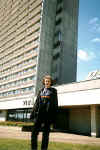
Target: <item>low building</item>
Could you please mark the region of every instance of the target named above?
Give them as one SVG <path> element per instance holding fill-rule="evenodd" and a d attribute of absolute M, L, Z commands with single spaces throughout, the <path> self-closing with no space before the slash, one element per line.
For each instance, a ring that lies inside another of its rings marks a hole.
<path fill-rule="evenodd" d="M 100 136 L 100 79 L 95 79 L 93 80 L 84 81 L 80 82 L 76 82 L 68 84 L 61 85 L 56 87 L 58 91 L 58 98 L 59 110 L 58 117 L 57 121 L 56 128 L 62 131 L 72 133 L 95 136 L 95 137 Z M 3 109 L 2 113 L 0 113 L 0 120 L 5 120 L 6 111 L 4 110 L 7 109 L 16 109 L 16 113 L 11 110 L 10 111 L 9 115 L 14 119 L 14 118 L 18 117 L 18 114 L 21 118 L 25 116 L 23 115 L 28 115 L 29 117 L 29 113 L 27 109 L 27 114 L 23 113 L 24 109 L 18 109 L 24 107 L 25 109 L 30 107 L 31 109 L 32 105 L 29 103 L 30 101 L 25 100 L 25 97 L 22 98 L 24 99 L 23 103 L 20 101 L 14 100 L 16 101 L 16 105 L 14 104 L 13 106 L 13 102 L 9 101 L 9 99 L 4 102 L 5 101 L 0 101 L 0 109 Z M 21 114 L 22 112 L 22 116 Z"/>
<path fill-rule="evenodd" d="M 100 136 L 100 79 L 93 79 L 95 80 L 91 80 L 73 83 L 60 86 L 57 87 L 59 95 L 58 94 L 59 102 L 60 112 L 59 114 L 57 126 L 59 126 L 56 128 L 69 132 L 87 135 L 96 136 Z M 60 121 L 63 120 L 62 122 Z"/>

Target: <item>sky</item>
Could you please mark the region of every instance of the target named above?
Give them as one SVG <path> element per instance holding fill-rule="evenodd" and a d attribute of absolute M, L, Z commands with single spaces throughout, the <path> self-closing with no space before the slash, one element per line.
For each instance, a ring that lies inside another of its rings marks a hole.
<path fill-rule="evenodd" d="M 79 10 L 78 27 L 78 42 L 77 59 L 77 81 L 80 81 L 85 80 L 88 75 L 88 73 L 96 70 L 100 70 L 100 0 L 79 0 Z"/>

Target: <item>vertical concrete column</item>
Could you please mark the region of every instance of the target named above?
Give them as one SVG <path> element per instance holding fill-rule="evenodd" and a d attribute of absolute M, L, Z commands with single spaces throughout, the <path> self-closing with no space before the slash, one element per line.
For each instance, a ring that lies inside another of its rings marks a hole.
<path fill-rule="evenodd" d="M 7 117 L 7 111 L 0 111 L 0 121 L 6 121 Z"/>
<path fill-rule="evenodd" d="M 38 91 L 42 86 L 42 82 L 41 82 L 44 76 L 45 75 L 49 74 L 51 75 L 52 58 L 53 46 L 53 41 L 55 26 L 56 9 L 57 0 L 46 0 L 44 1 L 43 2 L 43 7 L 41 19 L 42 19 L 41 24 L 40 41 L 39 51 L 38 56 L 37 73 L 36 89 L 36 93 L 38 93 Z"/>
<path fill-rule="evenodd" d="M 63 0 L 63 4 L 62 19 L 61 33 L 62 35 L 62 45 L 61 58 L 60 58 L 62 62 L 61 61 L 61 66 L 60 70 L 61 72 L 60 77 L 59 81 L 60 79 L 60 84 L 74 82 L 76 81 L 76 77 L 77 63 L 77 42 L 78 26 L 78 16 L 79 0 Z"/>
<path fill-rule="evenodd" d="M 96 137 L 100 136 L 100 132 L 99 134 L 100 130 L 99 123 L 100 122 L 99 115 L 99 110 L 97 105 L 91 105 L 91 136 Z"/>
<path fill-rule="evenodd" d="M 96 136 L 97 132 L 96 131 L 96 105 L 91 105 L 91 136 L 97 137 Z"/>

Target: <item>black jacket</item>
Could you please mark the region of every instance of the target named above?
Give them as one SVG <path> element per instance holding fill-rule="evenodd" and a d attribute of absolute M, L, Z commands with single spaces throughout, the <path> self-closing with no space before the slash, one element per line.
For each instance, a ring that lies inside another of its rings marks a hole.
<path fill-rule="evenodd" d="M 50 87 L 49 89 L 51 93 L 50 96 L 50 104 L 49 113 L 46 113 L 44 117 L 47 119 L 49 119 L 47 120 L 51 122 L 49 123 L 54 123 L 54 122 L 56 118 L 58 107 L 58 103 L 57 90 L 54 88 Z M 41 116 L 40 112 L 39 114 L 40 110 L 40 97 L 41 99 L 40 95 L 41 91 L 45 90 L 44 89 L 44 88 L 40 90 L 38 94 L 34 105 L 33 108 L 30 118 L 33 119 L 34 122 L 39 120 L 44 116 Z"/>

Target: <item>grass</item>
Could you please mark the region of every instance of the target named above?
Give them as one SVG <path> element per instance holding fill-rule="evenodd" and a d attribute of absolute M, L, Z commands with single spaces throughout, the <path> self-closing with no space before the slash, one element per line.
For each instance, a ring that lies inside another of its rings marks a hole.
<path fill-rule="evenodd" d="M 0 139 L 0 150 L 31 150 L 30 146 L 30 142 L 29 140 L 25 140 L 11 139 Z M 100 146 L 93 146 L 87 145 L 77 144 L 63 143 L 51 142 L 50 141 L 48 150 L 99 150 L 100 148 Z M 40 143 L 39 141 L 39 146 L 38 150 L 40 150 Z"/>

